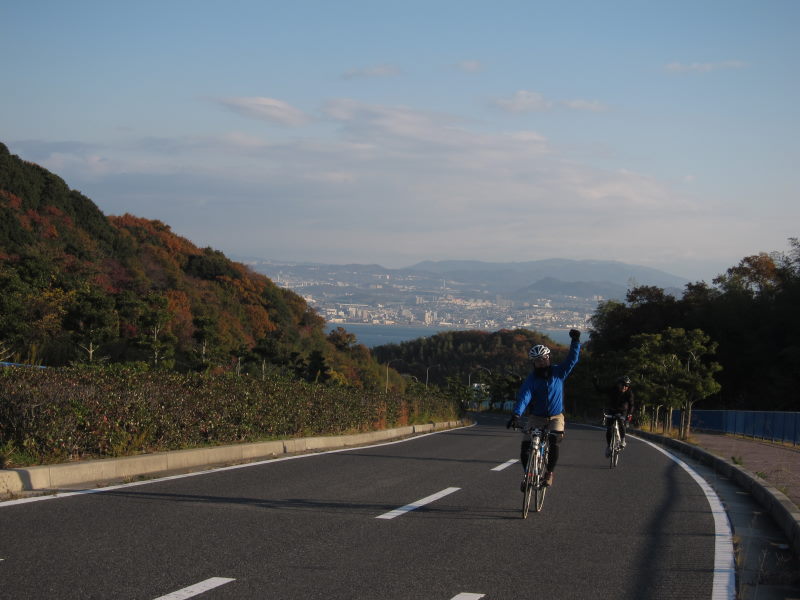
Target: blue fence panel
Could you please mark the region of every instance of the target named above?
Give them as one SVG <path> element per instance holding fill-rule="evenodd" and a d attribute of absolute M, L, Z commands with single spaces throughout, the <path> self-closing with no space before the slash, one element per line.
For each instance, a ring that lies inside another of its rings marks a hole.
<path fill-rule="evenodd" d="M 800 412 L 770 411 L 737 411 L 715 410 L 693 410 L 691 428 L 727 433 L 779 442 L 791 443 L 795 445 L 800 445 Z M 673 413 L 673 427 L 677 428 L 680 424 L 681 411 L 676 409 Z"/>

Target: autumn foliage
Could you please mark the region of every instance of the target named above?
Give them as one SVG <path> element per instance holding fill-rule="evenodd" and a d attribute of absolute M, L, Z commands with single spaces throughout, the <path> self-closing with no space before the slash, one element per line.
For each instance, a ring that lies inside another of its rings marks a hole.
<path fill-rule="evenodd" d="M 173 233 L 167 224 L 127 214 L 107 217 L 82 193 L 69 189 L 63 180 L 39 166 L 19 159 L 0 143 L 0 341 L 7 354 L 2 359 L 51 367 L 84 363 L 140 363 L 155 368 L 189 372 L 279 374 L 319 382 L 329 381 L 361 388 L 380 388 L 380 369 L 368 351 L 336 347 L 324 333 L 324 321 L 299 295 L 275 285 L 270 279 L 210 248 L 201 248 Z"/>

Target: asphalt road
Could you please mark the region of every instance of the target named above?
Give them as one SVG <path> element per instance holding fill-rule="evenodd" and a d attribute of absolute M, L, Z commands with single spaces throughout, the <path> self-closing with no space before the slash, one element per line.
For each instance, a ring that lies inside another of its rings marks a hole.
<path fill-rule="evenodd" d="M 572 426 L 563 443 L 555 483 L 546 496 L 543 511 L 521 520 L 520 464 L 494 470 L 517 456 L 521 434 L 508 431 L 499 417 L 487 416 L 474 426 L 383 445 L 300 457 L 54 499 L 0 504 L 0 598 L 27 599 L 243 599 L 394 599 L 459 600 L 532 598 L 569 599 L 731 598 L 724 586 L 712 597 L 716 557 L 730 544 L 715 531 L 715 518 L 705 492 L 683 467 L 647 443 L 631 439 L 617 469 L 611 470 L 603 454 L 604 431 Z"/>

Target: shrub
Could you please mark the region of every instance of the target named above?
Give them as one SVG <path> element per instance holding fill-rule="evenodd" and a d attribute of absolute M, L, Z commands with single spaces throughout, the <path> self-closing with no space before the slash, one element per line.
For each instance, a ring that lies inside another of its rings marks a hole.
<path fill-rule="evenodd" d="M 413 396 L 360 390 L 344 386 L 314 384 L 276 376 L 263 380 L 258 378 L 113 368 L 70 368 L 30 369 L 6 368 L 0 370 L 0 443 L 6 461 L 13 461 L 14 453 L 39 463 L 57 462 L 91 457 L 120 456 L 139 453 L 299 436 L 328 435 L 365 431 L 431 420 L 449 420 L 458 418 L 458 404 L 433 390 Z"/>

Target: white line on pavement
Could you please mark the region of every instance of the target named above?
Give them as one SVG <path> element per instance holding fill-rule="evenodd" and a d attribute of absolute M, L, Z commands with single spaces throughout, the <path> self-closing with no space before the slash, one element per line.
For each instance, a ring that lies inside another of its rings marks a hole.
<path fill-rule="evenodd" d="M 491 469 L 493 471 L 501 471 L 505 469 L 511 465 L 516 463 L 519 462 L 519 459 L 511 459 L 502 464 L 499 465 Z"/>
<path fill-rule="evenodd" d="M 222 585 L 235 581 L 234 579 L 217 577 L 213 577 L 196 584 L 157 598 L 154 600 L 182 600 L 193 597 Z"/>
<path fill-rule="evenodd" d="M 451 599 L 452 600 L 478 600 L 485 597 L 485 594 L 469 593 L 461 593 Z"/>
<path fill-rule="evenodd" d="M 645 439 L 636 438 L 666 455 L 685 470 L 695 481 L 704 493 L 709 504 L 714 521 L 715 529 L 715 541 L 714 574 L 712 584 L 711 600 L 733 600 L 736 596 L 735 572 L 736 574 L 733 546 L 733 538 L 729 518 L 719 497 L 710 485 L 690 466 L 668 451 Z"/>
<path fill-rule="evenodd" d="M 405 513 L 414 510 L 439 499 L 461 489 L 457 487 L 450 487 L 412 503 L 391 511 L 378 516 L 377 519 L 392 519 Z"/>

